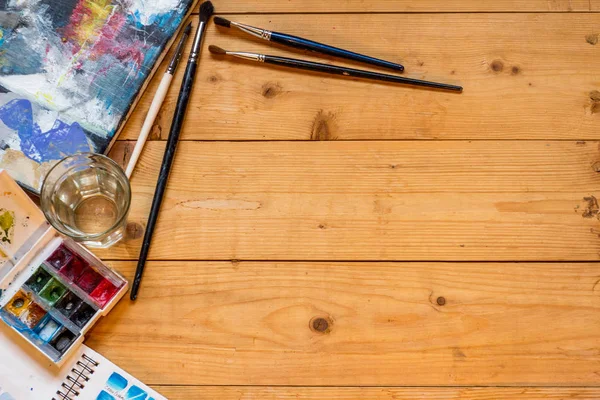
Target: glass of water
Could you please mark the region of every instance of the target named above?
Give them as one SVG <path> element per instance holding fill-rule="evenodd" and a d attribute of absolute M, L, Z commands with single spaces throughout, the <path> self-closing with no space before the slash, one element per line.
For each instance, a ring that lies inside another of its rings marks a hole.
<path fill-rule="evenodd" d="M 90 247 L 107 248 L 123 238 L 131 200 L 131 191 L 129 181 L 121 167 L 108 157 L 92 153 L 82 153 L 67 157 L 57 163 L 46 175 L 41 191 L 41 207 L 47 219 L 53 227 L 63 234 Z"/>

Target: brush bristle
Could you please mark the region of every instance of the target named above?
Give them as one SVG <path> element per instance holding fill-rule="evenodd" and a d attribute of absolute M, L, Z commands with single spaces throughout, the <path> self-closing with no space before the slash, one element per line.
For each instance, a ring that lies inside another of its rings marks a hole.
<path fill-rule="evenodd" d="M 230 28 L 231 23 L 232 22 L 224 18 L 218 16 L 214 18 L 213 21 L 216 25 L 225 27 Z"/>
<path fill-rule="evenodd" d="M 211 1 L 205 1 L 205 2 L 201 4 L 199 14 L 200 22 L 207 22 L 209 18 L 213 15 L 214 11 L 214 7 Z"/>
<path fill-rule="evenodd" d="M 214 54 L 225 54 L 227 53 L 226 50 L 223 49 L 217 46 L 213 45 L 209 45 L 209 51 Z"/>
<path fill-rule="evenodd" d="M 192 27 L 191 21 L 186 27 L 184 30 L 184 34 L 187 35 L 189 35 L 191 31 Z"/>

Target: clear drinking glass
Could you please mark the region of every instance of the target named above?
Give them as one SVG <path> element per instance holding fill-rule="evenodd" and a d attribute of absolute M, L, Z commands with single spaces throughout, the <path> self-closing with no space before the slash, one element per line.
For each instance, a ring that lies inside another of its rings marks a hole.
<path fill-rule="evenodd" d="M 67 157 L 57 163 L 46 175 L 41 191 L 41 208 L 51 225 L 60 232 L 90 247 L 107 248 L 123 238 L 131 200 L 131 191 L 129 181 L 121 167 L 108 157 L 92 153 L 82 153 Z"/>

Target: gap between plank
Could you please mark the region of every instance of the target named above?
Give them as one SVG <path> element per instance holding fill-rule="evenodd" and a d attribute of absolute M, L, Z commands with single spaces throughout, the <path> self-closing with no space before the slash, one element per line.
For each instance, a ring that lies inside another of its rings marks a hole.
<path fill-rule="evenodd" d="M 283 143 L 287 142 L 291 143 L 304 142 L 388 142 L 512 142 L 521 142 L 525 141 L 530 142 L 585 142 L 583 141 L 595 142 L 600 141 L 600 138 L 596 138 L 588 139 L 584 138 L 556 139 L 459 139 L 452 138 L 448 139 L 347 139 L 325 140 L 297 139 L 298 140 L 282 139 L 271 139 L 267 140 L 255 139 L 235 139 L 231 140 L 203 139 L 185 139 L 177 141 L 180 143 L 184 142 L 229 143 L 258 143 L 279 142 Z M 117 142 L 130 142 L 134 143 L 138 140 L 130 139 L 117 139 Z M 147 142 L 166 142 L 167 139 L 148 139 Z"/>
<path fill-rule="evenodd" d="M 460 385 L 361 385 L 351 386 L 345 385 L 341 386 L 337 385 L 279 385 L 275 384 L 271 385 L 257 385 L 219 384 L 207 385 L 201 384 L 197 385 L 193 384 L 162 384 L 146 383 L 147 385 L 157 387 L 161 386 L 164 387 L 227 387 L 270 388 L 355 388 L 411 388 L 415 389 L 424 388 L 457 389 L 465 388 L 524 388 L 528 389 L 547 388 L 572 388 L 577 389 L 594 388 L 600 388 L 600 385 L 591 385 L 578 386 L 566 385 L 562 386 L 552 385 L 540 385 L 536 386 L 529 385 L 525 386 L 519 385 L 474 385 L 470 386 Z"/>
<path fill-rule="evenodd" d="M 496 264 L 558 264 L 562 263 L 567 264 L 579 264 L 600 263 L 600 260 L 575 260 L 571 261 L 559 260 L 458 260 L 454 261 L 444 260 L 342 260 L 336 259 L 332 260 L 306 259 L 210 259 L 153 259 L 149 258 L 148 262 L 202 262 L 213 263 L 217 262 L 242 263 L 242 262 L 249 263 L 350 263 L 354 264 L 363 263 L 421 263 L 467 264 L 475 263 Z M 102 258 L 103 261 L 118 262 L 137 262 L 139 259 L 122 259 Z"/>
<path fill-rule="evenodd" d="M 591 10 L 587 11 L 417 11 L 413 12 L 401 11 L 375 11 L 371 12 L 357 11 L 341 11 L 319 12 L 222 12 L 224 13 L 215 12 L 215 15 L 289 15 L 416 15 L 420 14 L 425 15 L 433 14 L 437 15 L 442 14 L 595 14 L 600 13 L 600 11 L 594 11 Z M 191 16 L 197 16 L 199 13 L 192 13 Z"/>

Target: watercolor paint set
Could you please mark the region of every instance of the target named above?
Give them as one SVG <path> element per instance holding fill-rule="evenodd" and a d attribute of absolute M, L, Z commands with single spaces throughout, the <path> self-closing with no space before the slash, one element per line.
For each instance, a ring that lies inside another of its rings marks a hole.
<path fill-rule="evenodd" d="M 62 236 L 47 223 L 42 213 L 6 171 L 0 170 L 0 318 L 53 362 L 59 364 L 80 346 L 86 333 L 100 317 L 105 316 L 127 291 L 128 283 L 123 277 L 105 265 L 87 249 L 68 238 Z"/>

